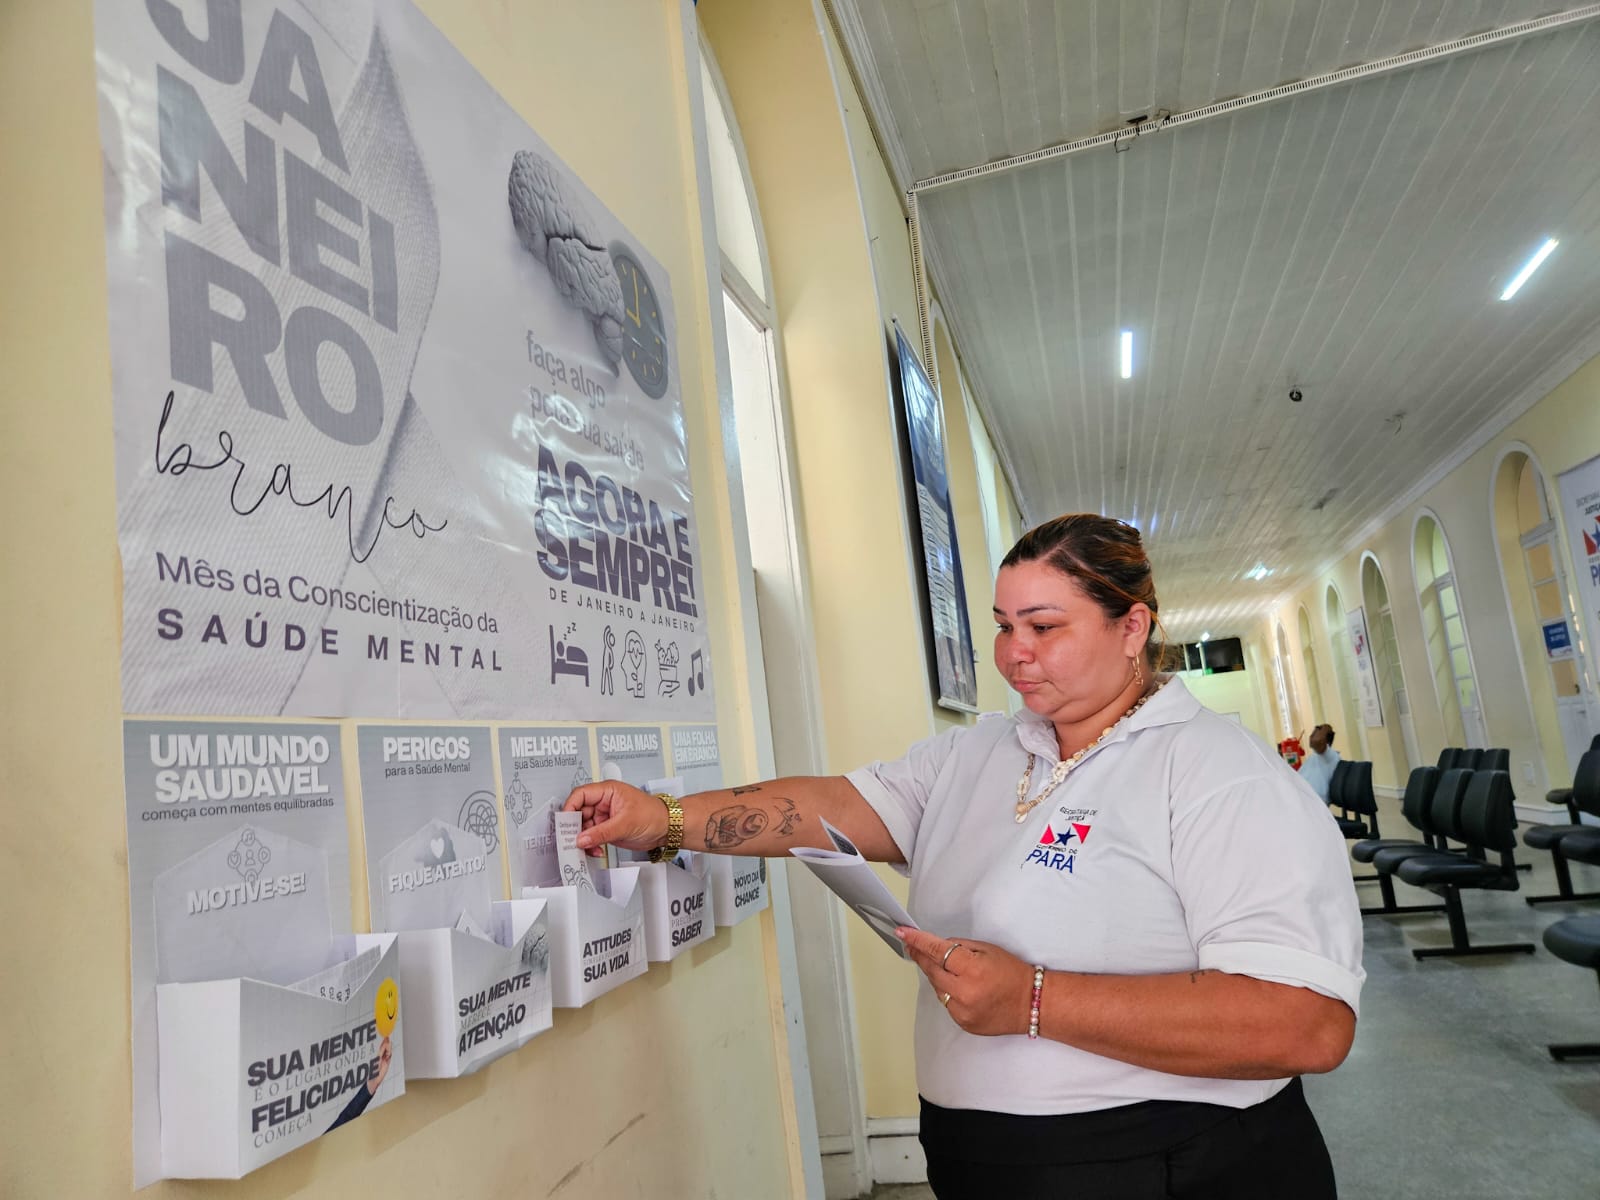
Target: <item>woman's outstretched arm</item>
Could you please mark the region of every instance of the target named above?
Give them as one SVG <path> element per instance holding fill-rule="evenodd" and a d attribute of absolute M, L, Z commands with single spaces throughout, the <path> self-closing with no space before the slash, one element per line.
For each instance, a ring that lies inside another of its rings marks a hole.
<path fill-rule="evenodd" d="M 783 856 L 796 847 L 832 848 L 823 826 L 824 819 L 850 839 L 868 861 L 901 862 L 904 858 L 879 816 L 846 777 L 787 777 L 735 788 L 697 793 L 682 798 L 685 850 L 757 856 Z M 660 798 L 619 781 L 602 781 L 581 786 L 571 793 L 563 808 L 584 813 L 584 829 L 578 845 L 594 854 L 609 843 L 632 851 L 647 851 L 661 845 L 667 836 L 668 810 Z"/>

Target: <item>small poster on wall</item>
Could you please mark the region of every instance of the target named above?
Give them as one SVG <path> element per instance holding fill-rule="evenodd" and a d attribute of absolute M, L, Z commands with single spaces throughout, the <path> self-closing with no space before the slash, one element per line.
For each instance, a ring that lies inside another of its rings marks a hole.
<path fill-rule="evenodd" d="M 134 1186 L 165 1177 L 236 1177 L 403 1093 L 405 1073 L 398 1037 L 397 958 L 388 939 L 350 937 L 349 848 L 338 728 L 314 724 L 130 721 L 123 726 L 131 932 Z"/>
<path fill-rule="evenodd" d="M 713 898 L 716 923 L 721 926 L 734 925 L 766 908 L 769 901 L 768 870 L 765 858 L 722 854 L 681 852 L 680 857 L 714 881 Z M 717 728 L 713 726 L 676 726 L 671 729 L 672 768 L 676 777 L 682 781 L 685 794 L 720 789 L 725 786 Z M 746 813 L 737 804 L 712 815 L 713 829 L 737 831 Z"/>
<path fill-rule="evenodd" d="M 592 780 L 590 737 L 587 729 L 568 727 L 534 728 L 506 727 L 499 730 L 500 760 L 512 896 L 520 896 L 523 888 L 557 886 L 562 882 L 556 839 L 556 817 L 571 790 Z"/>
<path fill-rule="evenodd" d="M 1349 610 L 1347 616 L 1352 653 L 1355 662 L 1357 686 L 1360 696 L 1364 724 L 1368 727 L 1382 727 L 1383 719 L 1379 687 L 1373 654 L 1363 608 L 1359 606 Z"/>
<path fill-rule="evenodd" d="M 1563 516 L 1574 573 L 1580 613 L 1580 633 L 1587 638 L 1591 668 L 1600 678 L 1600 650 L 1595 643 L 1600 637 L 1600 455 L 1558 476 Z"/>
<path fill-rule="evenodd" d="M 358 733 L 364 835 L 372 929 L 390 931 L 461 927 L 481 932 L 489 928 L 492 901 L 505 898 L 500 861 L 499 817 L 494 786 L 490 730 L 479 727 L 362 726 Z"/>
<path fill-rule="evenodd" d="M 895 342 L 905 434 L 909 448 L 914 497 L 915 527 L 920 530 L 920 557 L 931 654 L 939 705 L 963 712 L 978 712 L 975 657 L 946 464 L 946 441 L 939 397 L 905 334 L 896 325 Z"/>

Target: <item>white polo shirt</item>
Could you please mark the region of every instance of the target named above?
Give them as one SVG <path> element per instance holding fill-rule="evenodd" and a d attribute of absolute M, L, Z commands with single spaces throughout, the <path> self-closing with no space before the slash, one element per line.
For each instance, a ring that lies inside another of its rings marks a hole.
<path fill-rule="evenodd" d="M 1014 819 L 1016 789 L 1030 750 L 1038 755 L 1030 795 L 1042 790 L 1059 755 L 1052 725 L 1029 712 L 951 730 L 913 747 L 903 759 L 864 766 L 846 776 L 884 821 L 906 861 L 911 879 L 909 910 L 921 928 L 942 936 L 985 940 L 1055 971 L 1138 975 L 1215 969 L 1313 989 L 1358 1009 L 1363 931 L 1343 839 L 1328 809 L 1281 759 L 1253 735 L 1203 707 L 1176 678 L 1072 771 L 1064 783 L 1020 825 Z M 1134 1066 L 1043 1038 L 975 1036 L 959 1029 L 925 981 L 919 989 L 915 1041 L 919 1091 L 936 1105 L 1038 1115 L 1092 1111 L 1150 1099 L 1190 1100 L 1243 1108 L 1266 1100 L 1289 1082 L 1189 1078 Z"/>

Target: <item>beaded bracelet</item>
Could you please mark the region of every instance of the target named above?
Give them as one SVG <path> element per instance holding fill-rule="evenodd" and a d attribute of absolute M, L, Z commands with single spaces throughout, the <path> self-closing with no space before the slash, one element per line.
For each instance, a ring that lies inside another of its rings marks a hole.
<path fill-rule="evenodd" d="M 1031 1001 L 1029 1029 L 1027 1034 L 1028 1038 L 1036 1040 L 1039 1036 L 1040 1013 L 1043 981 L 1046 969 L 1041 965 L 1035 963 L 1033 985 Z"/>

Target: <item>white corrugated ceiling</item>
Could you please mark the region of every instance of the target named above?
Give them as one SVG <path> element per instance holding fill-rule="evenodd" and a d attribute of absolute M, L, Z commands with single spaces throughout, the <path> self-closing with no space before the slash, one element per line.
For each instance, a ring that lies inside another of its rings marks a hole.
<path fill-rule="evenodd" d="M 1238 632 L 1464 446 L 1600 348 L 1600 21 L 1590 21 L 1145 137 L 919 194 L 919 217 L 936 284 L 976 394 L 1029 519 L 1088 508 L 1134 519 L 1149 537 L 1171 635 Z M 834 8 L 901 185 L 1121 127 L 1128 118 L 1208 103 L 1546 14 L 1548 2 L 1329 2 L 835 0 Z M 1497 300 L 1503 285 L 1546 235 L 1562 244 L 1513 302 Z M 1134 332 L 1134 376 L 1118 377 L 1120 330 Z M 1259 563 L 1274 572 L 1265 581 L 1244 578 Z"/>

